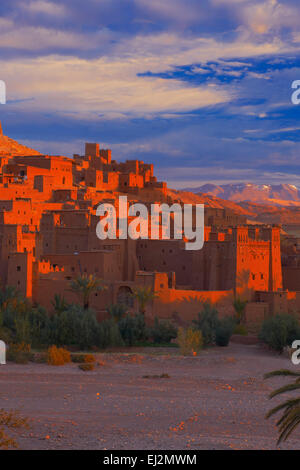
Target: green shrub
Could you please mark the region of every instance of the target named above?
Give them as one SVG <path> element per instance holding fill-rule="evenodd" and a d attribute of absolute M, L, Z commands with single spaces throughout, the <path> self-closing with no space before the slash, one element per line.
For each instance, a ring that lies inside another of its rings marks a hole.
<path fill-rule="evenodd" d="M 52 316 L 49 321 L 47 335 L 47 344 L 54 344 L 58 346 L 69 345 L 67 346 L 75 345 L 82 349 L 89 349 L 93 346 L 97 345 L 98 337 L 98 329 L 99 325 L 93 312 L 89 310 L 85 310 L 80 306 L 74 304 L 69 306 L 68 310 Z"/>
<path fill-rule="evenodd" d="M 155 319 L 153 328 L 150 328 L 149 332 L 149 336 L 153 339 L 154 343 L 169 343 L 173 338 L 174 340 L 177 336 L 177 329 L 173 324 L 173 323 L 168 320 L 159 320 L 156 316 Z"/>
<path fill-rule="evenodd" d="M 118 322 L 127 314 L 128 309 L 126 305 L 122 304 L 114 304 L 107 307 L 107 312 L 109 313 L 110 317 L 114 319 L 117 323 Z"/>
<path fill-rule="evenodd" d="M 119 329 L 122 339 L 127 346 L 131 346 L 136 343 L 140 341 L 145 341 L 148 337 L 147 330 L 145 322 L 144 314 L 137 314 L 133 316 L 127 315 L 118 322 Z"/>
<path fill-rule="evenodd" d="M 192 321 L 196 328 L 202 332 L 204 347 L 214 343 L 220 345 L 228 345 L 231 336 L 233 332 L 234 328 L 236 324 L 236 320 L 231 317 L 226 317 L 220 320 L 218 316 L 218 311 L 209 303 L 205 303 L 203 306 L 203 310 L 198 315 L 197 319 Z"/>
<path fill-rule="evenodd" d="M 229 317 L 224 317 L 226 318 L 219 319 L 218 324 L 216 328 L 216 337 L 215 341 L 217 346 L 221 346 L 223 347 L 228 346 L 231 337 L 235 326 L 235 322 L 233 318 Z"/>
<path fill-rule="evenodd" d="M 112 319 L 107 319 L 98 324 L 97 333 L 98 331 L 97 345 L 101 348 L 105 349 L 109 347 L 118 347 L 125 346 L 117 323 Z"/>
<path fill-rule="evenodd" d="M 236 325 L 234 329 L 233 334 L 247 336 L 248 334 L 248 332 L 246 326 L 241 324 L 237 324 L 239 325 Z"/>
<path fill-rule="evenodd" d="M 31 352 L 31 348 L 29 344 L 21 343 L 17 343 L 19 344 L 11 344 L 8 349 L 7 352 L 7 360 L 10 361 L 14 362 L 18 364 L 26 364 L 33 359 L 33 356 Z"/>
<path fill-rule="evenodd" d="M 300 326 L 298 321 L 293 315 L 287 314 L 278 314 L 273 317 L 268 318 L 263 322 L 259 336 L 260 340 L 266 344 L 272 349 L 281 353 L 285 346 L 291 346 L 292 342 L 297 339 L 300 339 Z"/>
<path fill-rule="evenodd" d="M 198 318 L 195 320 L 193 322 L 196 328 L 202 332 L 203 340 L 205 346 L 210 344 L 215 343 L 216 335 L 216 329 L 218 325 L 218 311 L 208 303 L 204 303 L 202 312 L 198 313 Z"/>
<path fill-rule="evenodd" d="M 4 341 L 7 344 L 9 344 L 13 342 L 13 335 L 11 331 L 8 328 L 2 327 L 0 329 L 0 340 Z"/>
<path fill-rule="evenodd" d="M 237 324 L 242 324 L 245 320 L 246 311 L 246 307 L 248 302 L 247 300 L 242 300 L 242 299 L 238 297 L 234 300 L 233 305 L 234 308 L 236 313 L 235 317 Z"/>
<path fill-rule="evenodd" d="M 49 321 L 48 315 L 45 309 L 41 307 L 35 308 L 30 308 L 28 312 L 28 319 L 30 327 L 30 335 L 31 343 L 33 347 L 39 347 L 42 345 L 47 345 L 47 329 Z"/>

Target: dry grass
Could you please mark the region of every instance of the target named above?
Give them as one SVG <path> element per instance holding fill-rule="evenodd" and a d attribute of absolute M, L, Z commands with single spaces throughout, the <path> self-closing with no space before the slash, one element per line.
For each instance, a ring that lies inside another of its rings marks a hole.
<path fill-rule="evenodd" d="M 55 346 L 51 346 L 48 350 L 47 359 L 48 364 L 51 365 L 57 366 L 66 364 L 71 362 L 71 357 L 70 352 L 63 348 L 58 348 L 54 345 Z"/>
<path fill-rule="evenodd" d="M 6 428 L 10 429 L 29 428 L 29 426 L 27 418 L 21 417 L 17 411 L 11 411 L 7 412 L 0 408 L 0 449 L 18 448 L 18 444 L 15 439 L 6 434 Z"/>

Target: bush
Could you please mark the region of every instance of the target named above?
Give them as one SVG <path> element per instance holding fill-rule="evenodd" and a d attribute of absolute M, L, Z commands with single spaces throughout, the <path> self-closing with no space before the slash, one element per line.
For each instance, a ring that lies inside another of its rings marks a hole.
<path fill-rule="evenodd" d="M 201 330 L 203 338 L 203 342 L 205 346 L 215 343 L 216 339 L 216 330 L 219 323 L 218 315 L 218 311 L 208 303 L 205 303 L 202 312 L 199 313 L 197 319 L 192 321 L 196 329 Z"/>
<path fill-rule="evenodd" d="M 231 337 L 234 329 L 235 323 L 233 319 L 229 317 L 226 318 L 220 319 L 219 318 L 218 324 L 216 328 L 216 345 L 219 346 L 223 347 L 228 346 Z"/>
<path fill-rule="evenodd" d="M 99 324 L 97 329 L 98 331 L 97 345 L 101 348 L 105 349 L 109 347 L 116 347 L 125 346 L 117 323 L 112 319 L 108 319 L 103 321 Z"/>
<path fill-rule="evenodd" d="M 286 346 L 291 345 L 293 341 L 300 338 L 300 326 L 298 321 L 293 315 L 287 314 L 278 314 L 273 317 L 266 319 L 263 323 L 259 335 L 259 339 L 269 346 L 272 349 L 281 353 Z"/>
<path fill-rule="evenodd" d="M 84 354 L 84 361 L 82 362 L 87 363 L 95 363 L 96 359 L 94 355 L 90 354 L 86 354 L 85 356 Z"/>
<path fill-rule="evenodd" d="M 19 344 L 14 344 L 10 345 L 7 351 L 7 360 L 10 361 L 14 362 L 18 364 L 26 364 L 31 360 L 32 360 L 33 356 L 31 353 L 31 348 L 29 344 L 21 343 L 17 343 Z"/>
<path fill-rule="evenodd" d="M 94 363 L 83 363 L 85 364 L 80 364 L 78 365 L 79 369 L 83 370 L 84 371 L 90 371 L 94 370 L 95 366 Z"/>
<path fill-rule="evenodd" d="M 33 308 L 29 301 L 18 297 L 12 302 L 6 304 L 2 311 L 3 325 L 6 329 L 10 331 L 11 339 L 12 342 L 20 343 L 23 342 L 31 344 L 38 347 L 43 344 L 47 344 L 47 335 L 49 318 L 45 310 L 41 307 Z"/>
<path fill-rule="evenodd" d="M 133 316 L 127 315 L 123 318 L 122 318 L 118 324 L 121 337 L 124 342 L 127 346 L 131 346 L 136 343 L 140 341 L 145 341 L 148 337 L 147 330 L 145 322 L 144 314 L 138 314 Z"/>
<path fill-rule="evenodd" d="M 247 328 L 243 325 L 241 324 L 237 324 L 239 325 L 236 325 L 234 329 L 233 334 L 247 336 L 248 334 Z"/>
<path fill-rule="evenodd" d="M 247 300 L 242 300 L 242 299 L 238 297 L 234 300 L 233 304 L 234 310 L 235 308 L 236 315 L 235 319 L 236 319 L 237 324 L 242 324 L 245 320 L 246 311 L 246 307 L 248 302 Z"/>
<path fill-rule="evenodd" d="M 39 353 L 34 353 L 32 360 L 34 362 L 39 364 L 43 364 L 47 363 L 47 358 L 48 356 L 46 352 L 43 352 Z"/>
<path fill-rule="evenodd" d="M 11 332 L 8 328 L 2 327 L 0 329 L 0 340 L 4 341 L 7 345 L 13 342 L 13 336 Z"/>
<path fill-rule="evenodd" d="M 181 353 L 184 355 L 187 355 L 195 353 L 199 353 L 203 346 L 203 339 L 201 331 L 190 328 L 186 330 L 182 328 L 179 328 L 178 331 L 177 341 L 179 345 Z"/>
<path fill-rule="evenodd" d="M 47 361 L 49 365 L 54 365 L 56 366 L 63 365 L 67 363 L 71 362 L 71 357 L 70 352 L 63 348 L 57 348 L 57 346 L 53 345 L 48 350 Z"/>
<path fill-rule="evenodd" d="M 202 332 L 203 337 L 204 347 L 214 343 L 220 346 L 227 346 L 234 329 L 236 322 L 234 318 L 230 317 L 226 317 L 220 320 L 218 316 L 218 311 L 208 303 L 205 303 L 202 312 L 199 313 L 197 319 L 192 321 L 196 328 Z"/>
<path fill-rule="evenodd" d="M 53 315 L 50 320 L 48 328 L 48 340 L 50 344 L 54 344 L 58 346 L 67 345 L 69 346 L 74 345 L 78 345 L 80 349 L 89 349 L 97 343 L 97 339 L 98 323 L 93 312 L 88 310 L 83 310 L 79 305 L 71 305 L 66 311 Z"/>
<path fill-rule="evenodd" d="M 160 320 L 156 317 L 155 316 L 154 327 L 149 330 L 149 334 L 152 339 L 153 339 L 154 343 L 169 343 L 173 338 L 174 340 L 177 336 L 177 329 L 173 324 L 173 323 L 167 320 Z"/>
<path fill-rule="evenodd" d="M 46 310 L 41 307 L 31 308 L 28 314 L 28 319 L 30 327 L 30 333 L 31 343 L 33 347 L 39 347 L 42 345 L 47 345 L 47 330 L 49 322 L 49 318 L 47 314 Z"/>
<path fill-rule="evenodd" d="M 71 361 L 74 363 L 84 363 L 84 359 L 85 355 L 83 354 L 71 354 Z"/>
<path fill-rule="evenodd" d="M 107 311 L 112 319 L 113 319 L 117 322 L 119 322 L 127 313 L 128 309 L 126 305 L 122 304 L 114 304 L 107 307 Z"/>

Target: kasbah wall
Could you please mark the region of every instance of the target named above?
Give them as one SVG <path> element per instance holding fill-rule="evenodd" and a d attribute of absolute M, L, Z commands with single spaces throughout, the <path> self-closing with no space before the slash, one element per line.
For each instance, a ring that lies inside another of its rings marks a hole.
<path fill-rule="evenodd" d="M 257 325 L 265 318 L 278 312 L 300 313 L 300 256 L 295 248 L 281 252 L 281 230 L 279 226 L 247 225 L 245 219 L 225 209 L 205 208 L 205 241 L 203 249 L 198 251 L 186 251 L 182 240 L 99 240 L 96 235 L 96 226 L 99 219 L 95 213 L 100 202 L 115 202 L 119 195 L 127 195 L 129 202 L 160 203 L 173 204 L 166 183 L 157 181 L 153 173 L 153 165 L 135 159 L 119 163 L 112 159 L 110 150 L 100 148 L 99 144 L 86 143 L 84 155 L 75 154 L 73 158 L 44 155 L 21 146 L 2 134 L 0 126 L 0 275 L 3 284 L 13 285 L 27 297 L 51 310 L 51 302 L 55 294 L 61 294 L 70 302 L 79 301 L 70 289 L 70 281 L 81 274 L 92 274 L 104 280 L 107 286 L 105 293 L 93 293 L 91 305 L 101 321 L 106 315 L 106 306 L 122 301 L 132 310 L 137 308 L 130 293 L 139 285 L 150 286 L 157 295 L 147 308 L 146 317 L 150 323 L 156 316 L 173 319 L 179 324 L 185 325 L 195 318 L 204 302 L 210 302 L 217 307 L 221 315 L 233 315 L 233 301 L 236 296 L 247 299 L 247 321 L 249 325 Z"/>

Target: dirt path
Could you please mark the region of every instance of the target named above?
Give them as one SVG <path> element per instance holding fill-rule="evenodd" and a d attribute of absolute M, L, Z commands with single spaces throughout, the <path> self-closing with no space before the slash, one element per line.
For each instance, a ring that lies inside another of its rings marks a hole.
<path fill-rule="evenodd" d="M 18 432 L 17 439 L 22 449 L 275 449 L 277 435 L 273 421 L 265 421 L 264 416 L 269 407 L 281 400 L 269 402 L 267 395 L 276 386 L 283 382 L 281 378 L 266 382 L 262 378 L 264 373 L 275 369 L 296 367 L 285 357 L 277 356 L 258 347 L 232 344 L 227 348 L 215 348 L 205 351 L 198 357 L 183 357 L 166 350 L 165 355 L 139 354 L 129 355 L 122 353 L 100 355 L 105 364 L 92 372 L 81 372 L 75 364 L 59 367 L 38 364 L 22 365 L 11 364 L 0 367 L 0 407 L 7 410 L 16 409 L 31 419 L 31 430 Z M 280 446 L 284 449 L 300 449 L 300 428 L 286 444 Z M 170 378 L 142 378 L 167 373 Z"/>

